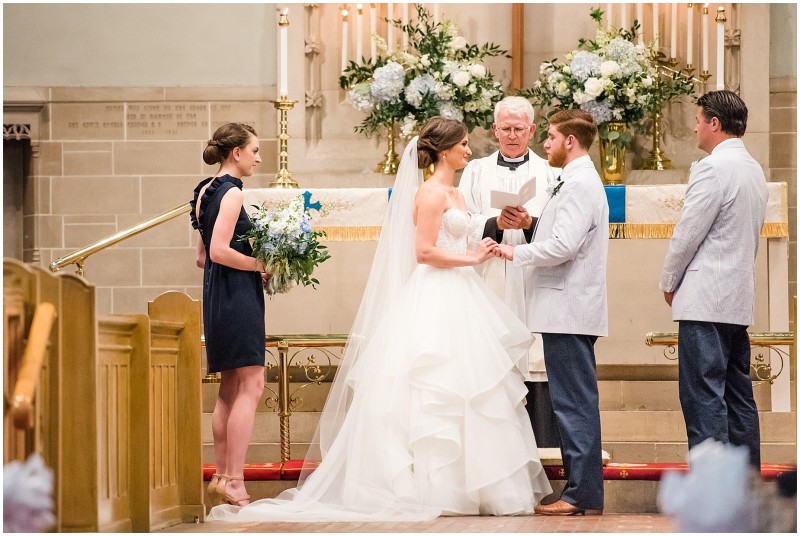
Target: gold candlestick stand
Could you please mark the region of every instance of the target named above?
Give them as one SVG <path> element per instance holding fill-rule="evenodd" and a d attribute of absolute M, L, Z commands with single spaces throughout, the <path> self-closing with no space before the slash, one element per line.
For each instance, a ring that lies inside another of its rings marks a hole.
<path fill-rule="evenodd" d="M 379 162 L 375 171 L 382 174 L 396 174 L 399 166 L 399 157 L 395 150 L 395 144 L 394 123 L 391 123 L 387 128 L 387 133 L 388 149 L 384 156 L 384 161 Z"/>
<path fill-rule="evenodd" d="M 271 101 L 275 106 L 279 113 L 279 170 L 274 180 L 268 186 L 272 188 L 299 188 L 298 183 L 293 179 L 288 169 L 288 122 L 287 117 L 288 111 L 292 109 L 298 101 L 289 100 L 287 96 L 283 95 L 277 100 Z"/>

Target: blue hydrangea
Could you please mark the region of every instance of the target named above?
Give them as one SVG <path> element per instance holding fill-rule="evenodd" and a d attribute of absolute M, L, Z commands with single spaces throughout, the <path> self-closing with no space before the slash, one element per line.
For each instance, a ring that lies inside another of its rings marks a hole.
<path fill-rule="evenodd" d="M 309 223 L 305 218 L 301 223 L 300 225 L 300 229 L 304 234 L 308 235 L 311 231 L 311 227 Z"/>
<path fill-rule="evenodd" d="M 570 69 L 575 79 L 582 82 L 591 76 L 599 75 L 601 60 L 597 54 L 585 51 L 580 51 L 575 54 L 570 65 Z"/>
<path fill-rule="evenodd" d="M 451 119 L 454 119 L 459 121 L 463 121 L 464 116 L 462 110 L 450 102 L 442 102 L 438 104 L 439 112 L 441 116 Z"/>
<path fill-rule="evenodd" d="M 375 69 L 373 82 L 371 86 L 371 93 L 372 97 L 381 102 L 388 102 L 397 100 L 404 88 L 404 82 L 405 72 L 403 68 L 400 64 L 390 61 L 385 65 Z"/>
<path fill-rule="evenodd" d="M 597 124 L 607 122 L 613 120 L 614 116 L 608 102 L 606 101 L 602 101 L 590 100 L 580 105 L 581 109 L 591 114 Z"/>
<path fill-rule="evenodd" d="M 409 84 L 405 91 L 405 99 L 407 103 L 415 107 L 420 107 L 423 99 L 436 85 L 436 80 L 429 74 L 424 74 L 413 79 Z"/>

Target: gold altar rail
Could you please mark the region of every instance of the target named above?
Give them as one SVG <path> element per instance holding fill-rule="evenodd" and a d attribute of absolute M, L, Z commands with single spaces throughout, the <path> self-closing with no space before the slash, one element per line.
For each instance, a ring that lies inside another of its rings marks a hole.
<path fill-rule="evenodd" d="M 754 332 L 749 334 L 751 347 L 766 348 L 776 354 L 780 360 L 780 367 L 777 373 L 773 374 L 771 363 L 766 363 L 764 354 L 760 352 L 754 357 L 755 363 L 751 363 L 751 370 L 755 381 L 773 384 L 776 378 L 782 373 L 784 366 L 784 357 L 789 358 L 789 354 L 777 346 L 788 346 L 793 349 L 796 343 L 794 332 Z M 678 332 L 647 332 L 644 343 L 648 346 L 665 346 L 664 355 L 667 359 L 673 360 L 678 358 L 669 356 L 676 354 L 676 347 L 678 343 Z"/>
<path fill-rule="evenodd" d="M 33 317 L 26 346 L 22 356 L 22 361 L 11 399 L 11 416 L 16 428 L 26 430 L 33 428 L 35 421 L 35 410 L 33 400 L 47 350 L 56 313 L 54 304 L 47 302 L 37 304 Z"/>
<path fill-rule="evenodd" d="M 56 272 L 71 264 L 77 265 L 77 274 L 83 277 L 84 273 L 83 265 L 86 259 L 90 256 L 109 247 L 168 221 L 191 211 L 190 203 L 186 203 L 115 234 L 100 240 L 92 244 L 58 259 L 52 262 L 49 267 L 52 272 Z"/>
<path fill-rule="evenodd" d="M 334 372 L 333 359 L 340 359 L 329 348 L 344 348 L 348 340 L 348 334 L 288 334 L 286 335 L 267 335 L 265 342 L 266 353 L 274 362 L 267 362 L 265 369 L 265 387 L 272 394 L 264 400 L 267 407 L 277 412 L 279 417 L 280 435 L 281 463 L 290 459 L 290 419 L 293 410 L 301 406 L 303 402 L 301 397 L 296 393 L 310 384 L 320 384 L 325 381 L 329 381 L 329 375 Z M 272 368 L 277 368 L 277 391 L 268 386 L 266 379 Z M 219 381 L 218 374 L 210 374 L 201 380 L 205 383 L 215 383 Z M 293 380 L 303 384 L 290 393 L 290 384 Z M 273 354 L 272 348 L 277 349 L 277 356 Z M 302 378 L 292 376 L 301 374 Z M 316 349 L 316 353 L 307 351 Z M 206 345 L 203 337 L 202 344 Z"/>

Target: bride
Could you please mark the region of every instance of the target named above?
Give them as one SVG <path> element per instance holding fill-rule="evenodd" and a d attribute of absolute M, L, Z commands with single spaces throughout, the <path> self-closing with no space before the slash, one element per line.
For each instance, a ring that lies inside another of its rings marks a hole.
<path fill-rule="evenodd" d="M 465 167 L 471 154 L 465 124 L 438 116 L 428 121 L 404 151 L 367 285 L 342 361 L 323 410 L 314 445 L 305 460 L 322 460 L 318 467 L 305 466 L 298 488 L 287 490 L 274 499 L 259 500 L 241 508 L 229 505 L 214 506 L 208 519 L 230 521 L 425 521 L 441 515 L 516 515 L 533 513 L 533 506 L 552 491 L 542 467 L 524 402 L 526 391 L 523 378 L 531 336 L 526 326 L 484 285 L 472 267 L 497 254 L 497 244 L 488 238 L 478 242 L 474 250 L 467 250 L 468 234 L 483 226 L 482 216 L 467 214 L 463 197 L 454 186 L 455 172 Z M 420 186 L 420 168 L 435 165 L 432 177 Z"/>

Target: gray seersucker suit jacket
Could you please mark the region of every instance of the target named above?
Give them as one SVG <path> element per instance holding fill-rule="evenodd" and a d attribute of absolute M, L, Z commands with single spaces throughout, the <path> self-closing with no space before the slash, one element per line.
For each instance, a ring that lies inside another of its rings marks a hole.
<path fill-rule="evenodd" d="M 532 284 L 526 285 L 527 323 L 532 332 L 607 336 L 608 326 L 606 271 L 608 248 L 608 224 L 609 212 L 607 198 L 600 178 L 589 156 L 585 156 L 572 161 L 563 168 L 561 176 L 563 183 L 556 194 L 549 199 L 542 212 L 530 244 L 516 246 L 514 253 L 514 264 L 533 266 L 531 273 Z"/>
<path fill-rule="evenodd" d="M 740 138 L 730 138 L 718 144 L 709 155 L 691 167 L 682 214 L 671 239 L 659 287 L 666 292 L 675 292 L 672 304 L 672 320 L 687 320 L 748 325 L 752 324 L 755 286 L 754 277 L 754 264 L 761 229 L 765 218 L 768 195 L 766 181 L 762 168 L 749 154 Z"/>

